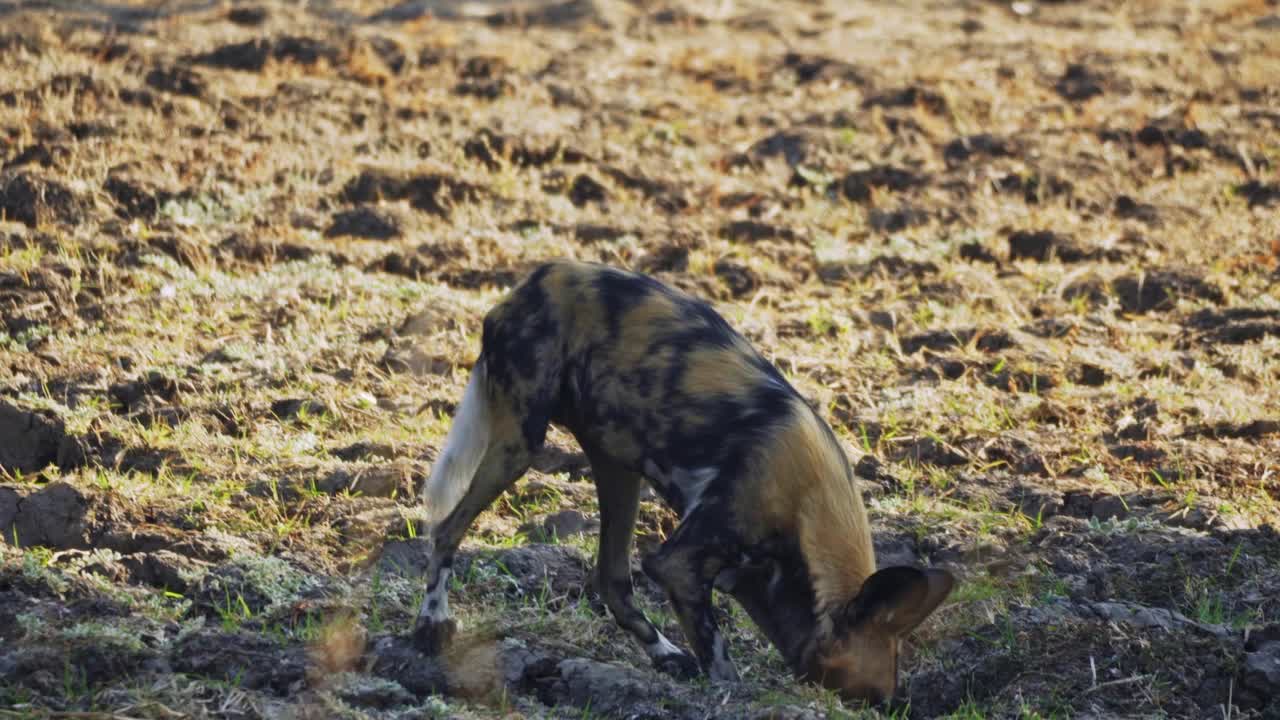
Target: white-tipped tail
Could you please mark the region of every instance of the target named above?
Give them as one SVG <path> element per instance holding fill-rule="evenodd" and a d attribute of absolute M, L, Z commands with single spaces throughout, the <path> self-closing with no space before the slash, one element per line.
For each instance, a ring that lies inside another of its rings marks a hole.
<path fill-rule="evenodd" d="M 459 503 L 469 488 L 491 441 L 490 417 L 486 387 L 485 363 L 481 360 L 474 366 L 461 402 L 456 411 L 442 451 L 438 457 L 424 486 L 423 493 L 429 524 L 433 526 L 443 520 Z"/>

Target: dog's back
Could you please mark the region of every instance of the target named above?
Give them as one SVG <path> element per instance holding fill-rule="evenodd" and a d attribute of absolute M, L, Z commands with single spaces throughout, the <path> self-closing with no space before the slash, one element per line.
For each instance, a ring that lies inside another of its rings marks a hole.
<path fill-rule="evenodd" d="M 541 266 L 485 318 L 482 353 L 490 381 L 529 403 L 516 414 L 534 420 L 526 424 L 528 444 L 537 448 L 546 419 L 567 427 L 581 443 L 650 478 L 674 509 L 683 514 L 692 498 L 681 494 L 679 479 L 688 479 L 683 485 L 725 482 L 739 476 L 759 445 L 791 416 L 800 397 L 787 381 L 706 303 L 642 275 L 590 263 L 559 261 Z"/>

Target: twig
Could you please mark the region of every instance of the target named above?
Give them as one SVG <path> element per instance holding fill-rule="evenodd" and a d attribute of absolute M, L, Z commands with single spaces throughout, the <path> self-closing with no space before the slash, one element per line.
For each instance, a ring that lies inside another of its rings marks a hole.
<path fill-rule="evenodd" d="M 5 709 L 0 709 L 0 717 L 9 718 L 40 718 L 74 720 L 143 720 L 137 717 L 107 712 L 81 711 L 64 711 L 38 710 L 34 708 L 27 710 L 20 711 Z"/>
<path fill-rule="evenodd" d="M 1094 685 L 1086 690 L 1087 694 L 1108 687 L 1129 684 L 1150 679 L 1155 675 L 1137 675 L 1126 678 L 1109 681 Z"/>
<path fill-rule="evenodd" d="M 1234 677 L 1229 679 L 1228 699 L 1225 706 L 1223 709 L 1223 714 L 1224 720 L 1231 720 L 1234 706 L 1233 701 Z"/>

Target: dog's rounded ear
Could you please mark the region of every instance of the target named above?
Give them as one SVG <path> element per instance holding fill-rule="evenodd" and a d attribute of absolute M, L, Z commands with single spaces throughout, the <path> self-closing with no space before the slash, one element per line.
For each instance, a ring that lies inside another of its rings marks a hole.
<path fill-rule="evenodd" d="M 847 606 L 843 620 L 847 627 L 857 627 L 868 623 L 873 624 L 882 630 L 897 635 L 904 635 L 914 629 L 942 603 L 954 588 L 955 578 L 950 572 L 940 569 L 922 569 L 906 566 L 893 566 L 878 571 L 867 578 L 858 594 Z"/>

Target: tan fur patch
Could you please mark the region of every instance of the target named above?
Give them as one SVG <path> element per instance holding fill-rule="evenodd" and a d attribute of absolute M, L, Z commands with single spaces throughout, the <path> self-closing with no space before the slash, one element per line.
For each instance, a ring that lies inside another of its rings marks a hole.
<path fill-rule="evenodd" d="M 753 385 L 752 380 L 758 381 L 762 375 L 761 370 L 750 363 L 750 356 L 738 347 L 723 348 L 713 347 L 695 350 L 686 356 L 687 369 L 683 376 L 681 390 L 687 394 L 697 397 L 732 396 L 740 395 Z"/>
<path fill-rule="evenodd" d="M 757 530 L 757 541 L 773 531 L 796 535 L 814 586 L 816 611 L 820 616 L 841 607 L 856 595 L 866 578 L 875 571 L 874 547 L 860 490 L 848 480 L 842 450 L 825 432 L 820 421 L 800 399 L 793 401 L 793 421 L 779 426 L 754 459 L 752 475 L 747 484 L 753 491 L 740 493 L 736 508 L 745 528 Z"/>
<path fill-rule="evenodd" d="M 669 327 L 678 315 L 675 303 L 666 295 L 653 293 L 624 313 L 619 319 L 621 331 L 618 343 L 611 354 L 616 367 L 623 368 L 646 367 L 652 360 L 649 356 L 649 348 L 656 331 Z"/>

